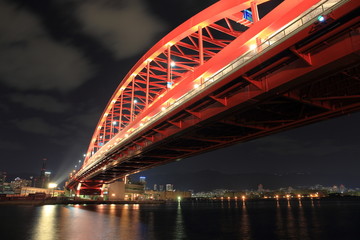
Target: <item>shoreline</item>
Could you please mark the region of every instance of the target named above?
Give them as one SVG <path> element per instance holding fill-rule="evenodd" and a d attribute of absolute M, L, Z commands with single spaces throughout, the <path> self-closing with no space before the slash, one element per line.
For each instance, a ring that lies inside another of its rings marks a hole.
<path fill-rule="evenodd" d="M 85 205 L 112 204 L 157 204 L 174 203 L 179 201 L 173 200 L 152 200 L 130 201 L 120 200 L 116 201 L 104 200 L 83 200 L 55 199 L 31 199 L 27 200 L 23 199 L 19 200 L 14 199 L 12 200 L 0 200 L 0 205 L 33 205 L 37 206 L 46 205 L 80 205 L 87 204 Z M 330 200 L 345 201 L 360 201 L 360 196 L 339 196 L 335 197 L 329 197 L 307 198 L 300 198 L 302 199 L 294 198 L 288 199 L 284 198 L 278 199 L 264 199 L 260 198 L 246 199 L 245 202 L 255 202 L 264 201 L 268 202 L 273 201 L 305 201 L 322 200 L 326 201 Z M 237 200 L 233 199 L 229 200 L 224 198 L 223 200 L 219 199 L 201 198 L 191 198 L 187 199 L 183 199 L 181 202 L 185 203 L 198 202 L 196 203 L 219 202 L 228 202 L 237 201 L 242 202 L 242 199 Z"/>

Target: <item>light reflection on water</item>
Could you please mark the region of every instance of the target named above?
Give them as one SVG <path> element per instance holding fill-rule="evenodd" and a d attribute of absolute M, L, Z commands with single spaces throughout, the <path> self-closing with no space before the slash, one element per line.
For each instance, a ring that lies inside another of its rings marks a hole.
<path fill-rule="evenodd" d="M 10 206 L 6 208 L 0 207 L 0 213 L 6 215 L 10 223 L 20 216 L 13 216 L 9 213 L 22 213 L 21 210 L 32 217 L 31 223 L 18 221 L 16 234 L 1 228 L 5 225 L 0 225 L 1 239 L 57 240 L 101 240 L 124 239 L 128 240 L 157 239 L 241 239 L 249 240 L 258 239 L 348 239 L 355 234 L 360 234 L 360 231 L 357 224 L 360 220 L 360 202 L 346 203 L 334 203 L 314 201 L 292 200 L 266 201 L 227 201 L 202 203 L 198 202 L 151 205 L 128 204 L 124 205 L 47 205 L 38 207 Z M 341 216 L 340 222 L 337 216 Z"/>
<path fill-rule="evenodd" d="M 244 240 L 248 240 L 251 239 L 251 230 L 250 225 L 249 218 L 247 210 L 245 201 L 242 201 L 242 205 L 241 224 L 241 234 Z M 237 201 L 236 202 L 237 204 Z"/>
<path fill-rule="evenodd" d="M 183 219 L 181 207 L 181 203 L 179 201 L 178 204 L 176 218 L 176 222 L 174 234 L 177 240 L 178 239 L 187 239 L 186 236 L 186 234 L 184 230 Z"/>
<path fill-rule="evenodd" d="M 56 206 L 54 205 L 46 205 L 39 209 L 39 213 L 38 220 L 35 226 L 33 234 L 33 239 L 41 240 L 56 239 L 56 232 L 55 228 L 56 220 Z"/>

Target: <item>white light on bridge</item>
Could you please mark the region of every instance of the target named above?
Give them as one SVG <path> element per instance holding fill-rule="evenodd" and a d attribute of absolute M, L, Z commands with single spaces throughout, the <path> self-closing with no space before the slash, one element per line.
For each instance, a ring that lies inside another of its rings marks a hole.
<path fill-rule="evenodd" d="M 325 21 L 325 17 L 321 15 L 317 17 L 317 20 L 320 22 L 324 22 Z"/>
<path fill-rule="evenodd" d="M 251 49 L 249 50 L 254 50 L 258 47 L 257 46 L 256 44 L 251 44 L 249 48 Z"/>

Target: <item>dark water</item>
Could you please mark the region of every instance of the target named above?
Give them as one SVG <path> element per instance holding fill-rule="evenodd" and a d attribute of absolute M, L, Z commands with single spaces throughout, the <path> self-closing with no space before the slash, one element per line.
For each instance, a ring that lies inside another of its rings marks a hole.
<path fill-rule="evenodd" d="M 283 200 L 278 202 L 274 201 L 255 201 L 244 204 L 240 201 L 204 203 L 181 203 L 154 205 L 140 205 L 136 204 L 122 205 L 56 205 L 34 206 L 0 206 L 0 240 L 20 240 L 24 239 L 39 240 L 100 240 L 125 239 L 129 240 L 146 239 L 259 239 L 269 240 L 274 239 L 360 239 L 360 201 L 322 201 L 317 200 L 289 201 Z"/>

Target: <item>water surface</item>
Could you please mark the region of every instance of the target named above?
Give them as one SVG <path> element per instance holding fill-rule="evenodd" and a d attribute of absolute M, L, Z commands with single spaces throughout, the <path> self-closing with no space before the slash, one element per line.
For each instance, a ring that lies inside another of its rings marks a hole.
<path fill-rule="evenodd" d="M 33 206 L 0 206 L 0 214 L 1 220 L 0 229 L 1 233 L 0 239 L 9 240 L 97 240 L 125 239 L 129 240 L 148 239 L 249 239 L 269 240 L 274 239 L 357 239 L 360 234 L 360 201 L 325 201 L 321 200 L 261 201 L 232 201 L 202 203 L 194 202 L 151 205 L 128 204 L 122 205 L 55 205 Z"/>

